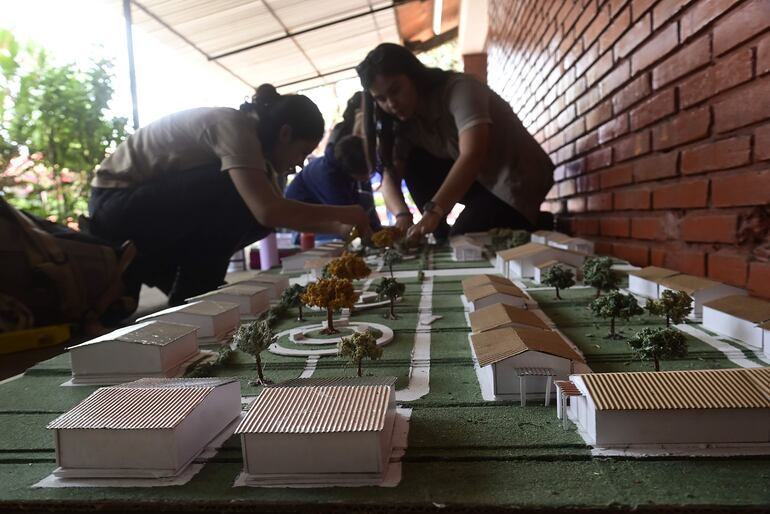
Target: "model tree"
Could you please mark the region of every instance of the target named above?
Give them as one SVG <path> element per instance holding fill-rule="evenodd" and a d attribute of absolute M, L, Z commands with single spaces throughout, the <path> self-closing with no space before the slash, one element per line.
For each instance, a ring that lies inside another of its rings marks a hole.
<path fill-rule="evenodd" d="M 403 258 L 399 252 L 391 248 L 385 250 L 383 254 L 383 264 L 387 266 L 389 270 L 391 279 L 393 277 L 393 273 L 392 266 L 399 263 L 403 261 Z"/>
<path fill-rule="evenodd" d="M 372 244 L 377 248 L 393 248 L 396 242 L 403 238 L 403 234 L 401 230 L 394 226 L 390 227 L 385 227 L 372 235 Z"/>
<path fill-rule="evenodd" d="M 357 300 L 357 295 L 354 291 L 353 286 L 351 281 L 346 279 L 330 278 L 322 278 L 316 282 L 308 284 L 305 292 L 302 296 L 302 301 L 307 305 L 315 306 L 327 309 L 327 327 L 321 332 L 324 334 L 334 334 L 339 332 L 333 327 L 333 315 L 334 311 L 342 308 L 352 308 Z"/>
<path fill-rule="evenodd" d="M 376 339 L 371 331 L 367 331 L 354 333 L 353 335 L 341 339 L 338 344 L 338 355 L 344 357 L 348 357 L 349 361 L 357 366 L 357 376 L 362 377 L 362 362 L 364 358 L 368 358 L 372 360 L 377 360 L 383 355 L 383 349 L 376 344 Z"/>
<path fill-rule="evenodd" d="M 386 319 L 394 320 L 399 318 L 395 313 L 394 309 L 395 301 L 398 297 L 403 296 L 405 289 L 405 285 L 392 278 L 383 277 L 376 289 L 379 298 L 382 299 L 387 298 L 390 302 L 389 309 L 389 313 L 385 315 Z"/>
<path fill-rule="evenodd" d="M 565 289 L 575 285 L 574 275 L 571 269 L 566 269 L 559 265 L 555 265 L 547 270 L 541 282 L 546 285 L 555 288 L 556 299 L 562 299 L 560 295 L 560 289 Z"/>
<path fill-rule="evenodd" d="M 643 329 L 635 334 L 628 342 L 631 349 L 635 356 L 642 360 L 652 360 L 654 363 L 655 371 L 660 371 L 660 360 L 669 358 L 686 357 L 688 349 L 686 337 L 679 331 L 672 327 L 661 328 L 663 327 L 653 328 L 649 327 Z"/>
<path fill-rule="evenodd" d="M 583 266 L 583 277 L 584 283 L 597 289 L 596 298 L 600 296 L 602 291 L 608 291 L 618 289 L 619 277 L 612 269 L 613 260 L 609 257 L 594 257 L 586 260 Z"/>
<path fill-rule="evenodd" d="M 666 318 L 666 326 L 668 327 L 672 323 L 677 324 L 682 323 L 685 319 L 692 311 L 692 303 L 693 299 L 685 291 L 675 291 L 666 289 L 661 294 L 659 300 L 648 300 L 645 306 L 646 310 L 652 315 L 661 316 Z"/>
<path fill-rule="evenodd" d="M 304 321 L 302 313 L 302 308 L 303 304 L 302 300 L 302 296 L 305 292 L 305 287 L 298 284 L 294 284 L 284 290 L 281 297 L 280 304 L 287 308 L 296 307 L 298 308 L 298 314 L 297 321 Z"/>
<path fill-rule="evenodd" d="M 255 357 L 256 361 L 257 379 L 252 382 L 258 385 L 273 383 L 263 376 L 261 357 L 261 352 L 268 348 L 272 344 L 276 342 L 277 338 L 272 330 L 268 321 L 263 320 L 254 322 L 247 324 L 241 325 L 234 336 L 234 340 L 238 349 Z"/>
<path fill-rule="evenodd" d="M 610 318 L 610 332 L 607 338 L 616 338 L 615 329 L 615 319 L 621 319 L 627 321 L 633 316 L 643 314 L 644 310 L 639 306 L 635 297 L 631 295 L 624 294 L 617 291 L 613 291 L 608 294 L 595 299 L 591 302 L 590 307 L 594 315 L 604 318 Z"/>
<path fill-rule="evenodd" d="M 324 271 L 324 276 L 342 279 L 353 280 L 362 279 L 370 275 L 371 270 L 361 256 L 347 252 L 346 251 L 343 255 L 329 262 Z"/>
<path fill-rule="evenodd" d="M 497 251 L 512 248 L 523 245 L 529 242 L 531 238 L 530 233 L 524 230 L 516 230 L 508 228 L 495 228 L 489 230 L 490 240 L 490 244 L 495 251 Z"/>

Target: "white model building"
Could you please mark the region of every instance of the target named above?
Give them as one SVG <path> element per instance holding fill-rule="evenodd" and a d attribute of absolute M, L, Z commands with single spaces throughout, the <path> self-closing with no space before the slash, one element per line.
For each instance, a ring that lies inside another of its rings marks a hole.
<path fill-rule="evenodd" d="M 270 297 L 268 288 L 252 284 L 244 284 L 240 283 L 223 287 L 219 289 L 188 299 L 187 302 L 203 300 L 222 302 L 235 303 L 239 306 L 239 311 L 242 318 L 250 318 L 258 316 L 270 308 Z"/>
<path fill-rule="evenodd" d="M 156 321 L 148 321 L 119 329 L 99 337 L 68 348 L 71 356 L 72 370 L 72 383 L 77 384 L 115 384 L 129 381 L 144 377 L 174 377 L 182 371 L 183 365 L 199 355 L 199 351 L 196 333 L 198 329 L 194 326 Z"/>
<path fill-rule="evenodd" d="M 483 260 L 483 246 L 477 243 L 470 238 L 465 236 L 457 236 L 450 239 L 450 245 L 452 249 L 452 259 L 457 262 L 474 261 Z"/>
<path fill-rule="evenodd" d="M 487 230 L 483 232 L 469 232 L 464 234 L 464 236 L 470 239 L 478 245 L 483 246 L 491 244 L 492 237 Z"/>
<path fill-rule="evenodd" d="M 304 266 L 304 270 L 310 274 L 310 280 L 319 280 L 323 275 L 323 270 L 328 263 L 335 259 L 332 257 L 319 257 L 321 258 L 316 258 L 306 261 Z"/>
<path fill-rule="evenodd" d="M 316 248 L 315 249 L 297 253 L 293 255 L 281 258 L 282 270 L 285 273 L 300 272 L 304 272 L 306 262 L 314 259 L 334 257 L 336 252 L 328 249 Z"/>
<path fill-rule="evenodd" d="M 345 243 L 341 241 L 331 241 L 315 247 L 315 250 L 323 251 L 327 253 L 330 257 L 339 257 L 344 253 L 345 249 Z"/>
<path fill-rule="evenodd" d="M 704 303 L 702 324 L 705 328 L 714 332 L 734 338 L 756 348 L 764 350 L 765 354 L 770 355 L 770 302 L 758 298 L 742 295 L 735 295 L 721 298 Z"/>
<path fill-rule="evenodd" d="M 282 275 L 263 273 L 256 273 L 251 276 L 235 283 L 232 285 L 245 284 L 253 284 L 261 287 L 265 287 L 269 289 L 269 296 L 270 300 L 278 300 L 281 296 L 284 290 L 289 287 L 289 278 Z"/>
<path fill-rule="evenodd" d="M 574 370 L 574 364 L 585 360 L 557 332 L 535 328 L 502 328 L 471 335 L 473 349 L 483 373 L 483 378 L 491 388 L 496 398 L 519 398 L 523 404 L 529 399 L 545 399 L 549 403 L 553 380 L 565 380 Z"/>
<path fill-rule="evenodd" d="M 660 294 L 660 287 L 659 280 L 680 274 L 680 272 L 664 268 L 653 266 L 648 266 L 638 270 L 632 270 L 628 271 L 629 283 L 629 290 L 632 294 L 652 299 L 658 299 Z"/>
<path fill-rule="evenodd" d="M 377 484 L 382 480 L 387 469 L 392 447 L 392 436 L 396 412 L 394 383 L 396 379 L 392 377 L 301 379 L 263 389 L 236 430 L 236 434 L 240 434 L 247 484 L 278 484 L 307 483 L 342 484 Z"/>
<path fill-rule="evenodd" d="M 207 301 L 198 301 L 173 307 L 139 318 L 137 322 L 149 321 L 151 320 L 190 325 L 198 327 L 198 343 L 203 344 L 225 340 L 231 337 L 240 324 L 239 307 L 236 303 Z"/>
<path fill-rule="evenodd" d="M 746 291 L 742 289 L 717 282 L 700 277 L 684 274 L 680 274 L 667 277 L 659 280 L 659 295 L 665 290 L 684 291 L 693 298 L 693 310 L 690 316 L 692 318 L 700 318 L 702 314 L 702 308 L 703 304 L 722 297 L 734 295 L 747 295 Z"/>
<path fill-rule="evenodd" d="M 490 283 L 497 283 L 505 285 L 514 286 L 514 283 L 510 280 L 504 277 L 498 275 L 483 274 L 475 275 L 462 280 L 461 284 L 464 292 L 472 288 Z"/>
<path fill-rule="evenodd" d="M 547 244 L 552 247 L 590 255 L 594 255 L 594 243 L 586 239 L 566 236 L 567 237 L 558 237 L 549 240 Z M 563 236 L 563 234 L 559 234 L 559 236 Z"/>
<path fill-rule="evenodd" d="M 535 274 L 535 265 L 554 260 L 580 268 L 588 255 L 560 249 L 537 243 L 528 243 L 523 245 L 497 253 L 496 268 L 498 272 L 509 278 L 533 278 Z"/>
<path fill-rule="evenodd" d="M 476 333 L 485 332 L 491 330 L 509 327 L 514 328 L 535 328 L 546 330 L 549 328 L 542 319 L 530 310 L 515 307 L 506 304 L 498 303 L 480 309 L 469 313 L 469 318 L 471 326 L 472 332 Z"/>
<path fill-rule="evenodd" d="M 578 277 L 578 267 L 556 260 L 549 260 L 534 266 L 534 272 L 533 281 L 538 284 L 542 284 L 542 281 L 549 269 L 553 268 L 555 266 L 559 266 L 565 270 L 571 270 L 576 281 Z"/>
<path fill-rule="evenodd" d="M 589 445 L 606 448 L 680 444 L 687 445 L 712 445 L 742 443 L 770 443 L 770 399 L 767 394 L 770 383 L 770 368 L 612 373 L 597 373 L 573 375 L 570 379 L 583 395 L 570 398 L 568 415 L 578 427 L 578 431 Z"/>
<path fill-rule="evenodd" d="M 46 428 L 54 430 L 57 467 L 53 474 L 63 478 L 123 478 L 127 477 L 150 478 L 172 477 L 181 473 L 209 444 L 219 434 L 239 416 L 241 410 L 239 381 L 235 379 L 207 379 L 146 379 L 122 385 L 98 389 L 75 407 L 51 422 Z"/>
<path fill-rule="evenodd" d="M 570 237 L 565 234 L 562 234 L 558 232 L 546 230 L 539 230 L 532 233 L 530 240 L 531 242 L 540 244 L 547 245 L 550 239 L 555 236 L 560 235 L 565 238 Z"/>
<path fill-rule="evenodd" d="M 474 287 L 464 288 L 464 295 L 472 312 L 491 305 L 501 303 L 520 308 L 526 308 L 529 297 L 520 289 L 513 285 L 508 285 L 497 282 L 491 282 Z"/>

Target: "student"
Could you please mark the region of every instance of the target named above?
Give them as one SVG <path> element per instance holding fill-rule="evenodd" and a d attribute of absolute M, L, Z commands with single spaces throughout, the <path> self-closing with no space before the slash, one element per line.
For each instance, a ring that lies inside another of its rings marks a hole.
<path fill-rule="evenodd" d="M 469 75 L 425 67 L 410 51 L 398 45 L 385 43 L 373 49 L 356 68 L 365 92 L 364 108 L 367 148 L 371 162 L 379 158 L 384 168 L 382 188 L 387 207 L 397 218 L 397 225 L 415 239 L 434 232 L 438 238 L 499 227 L 531 229 L 536 225 L 540 205 L 553 183 L 553 165 L 548 156 L 524 127 L 509 105 L 488 87 Z M 422 219 L 414 226 L 400 186 L 402 177 L 422 213 Z M 446 215 L 458 202 L 465 206 L 451 230 L 446 223 Z"/>
<path fill-rule="evenodd" d="M 186 298 L 214 289 L 223 283 L 230 257 L 236 250 L 264 237 L 276 226 L 302 231 L 347 235 L 355 226 L 363 234 L 369 233 L 369 220 L 361 206 L 320 206 L 284 199 L 278 185 L 281 175 L 294 170 L 318 144 L 324 132 L 324 121 L 316 105 L 307 97 L 299 95 L 279 95 L 271 85 L 262 85 L 250 103 L 244 103 L 239 110 L 228 108 L 199 108 L 175 113 L 139 129 L 102 162 L 95 174 L 89 208 L 91 216 L 90 230 L 94 235 L 110 241 L 134 240 L 138 256 L 125 274 L 126 286 L 136 298 L 142 283 L 158 287 L 167 294 L 171 305 L 182 304 Z"/>

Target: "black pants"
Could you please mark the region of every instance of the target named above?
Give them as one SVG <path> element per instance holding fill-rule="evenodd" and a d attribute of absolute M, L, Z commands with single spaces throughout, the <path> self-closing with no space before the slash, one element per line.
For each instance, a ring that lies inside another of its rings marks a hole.
<path fill-rule="evenodd" d="M 444 217 L 434 235 L 439 239 L 443 239 L 450 235 L 458 235 L 470 232 L 486 231 L 493 228 L 502 227 L 517 229 L 532 230 L 533 226 L 522 214 L 489 191 L 476 180 L 460 201 L 465 207 L 450 229 Z M 432 199 L 446 178 L 454 161 L 436 158 L 422 149 L 412 149 L 406 162 L 405 180 L 411 196 L 419 208 Z"/>
<path fill-rule="evenodd" d="M 137 297 L 142 283 L 159 288 L 167 294 L 171 305 L 182 304 L 185 299 L 211 290 L 223 284 L 230 258 L 235 251 L 269 234 L 271 230 L 258 224 L 237 192 L 228 173 L 215 166 L 162 174 L 134 188 L 122 189 L 94 188 L 90 199 L 91 231 L 94 235 L 113 242 L 133 240 L 137 248 L 137 257 L 124 275 L 129 291 Z"/>

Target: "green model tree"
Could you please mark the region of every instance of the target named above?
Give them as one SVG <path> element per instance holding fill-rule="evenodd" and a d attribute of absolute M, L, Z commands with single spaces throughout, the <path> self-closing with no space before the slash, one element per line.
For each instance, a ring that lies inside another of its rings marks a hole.
<path fill-rule="evenodd" d="M 653 328 L 649 327 L 643 329 L 635 334 L 628 342 L 631 349 L 635 356 L 644 361 L 652 360 L 654 363 L 655 371 L 660 371 L 660 360 L 664 359 L 680 357 L 686 357 L 688 349 L 686 338 L 681 332 L 672 327 L 661 328 L 663 327 Z"/>
<path fill-rule="evenodd" d="M 597 289 L 596 297 L 598 298 L 603 291 L 608 291 L 618 289 L 619 278 L 617 274 L 611 269 L 613 262 L 610 257 L 594 257 L 586 260 L 583 266 L 583 279 L 584 283 Z"/>
<path fill-rule="evenodd" d="M 685 291 L 675 291 L 666 289 L 661 294 L 659 300 L 648 300 L 645 306 L 646 310 L 652 315 L 665 317 L 667 328 L 672 323 L 677 324 L 682 323 L 692 311 L 692 305 L 693 299 Z"/>
<path fill-rule="evenodd" d="M 388 268 L 390 273 L 390 277 L 393 278 L 393 274 L 392 265 L 400 263 L 403 261 L 403 257 L 401 255 L 397 250 L 388 248 L 384 251 L 383 256 L 383 262 Z"/>
<path fill-rule="evenodd" d="M 399 319 L 394 310 L 395 300 L 404 294 L 405 290 L 405 285 L 392 278 L 383 277 L 376 289 L 379 298 L 382 299 L 387 298 L 390 302 L 389 309 L 389 313 L 385 315 L 386 318 L 392 320 Z"/>
<path fill-rule="evenodd" d="M 488 230 L 491 238 L 490 244 L 495 251 L 503 250 L 520 246 L 529 242 L 531 238 L 530 233 L 524 230 L 516 230 L 508 228 L 496 228 Z"/>
<path fill-rule="evenodd" d="M 541 281 L 543 284 L 555 288 L 556 299 L 562 299 L 560 295 L 560 289 L 566 289 L 575 285 L 574 275 L 571 269 L 566 269 L 559 265 L 555 265 L 547 270 Z"/>
<path fill-rule="evenodd" d="M 241 325 L 234 336 L 234 340 L 238 349 L 255 357 L 256 361 L 257 379 L 253 383 L 259 385 L 273 383 L 263 376 L 261 357 L 261 352 L 268 348 L 272 344 L 276 342 L 277 337 L 272 330 L 268 321 L 263 320 L 254 322 L 247 324 Z"/>
<path fill-rule="evenodd" d="M 357 366 L 357 376 L 362 377 L 362 359 L 367 358 L 373 360 L 377 360 L 383 355 L 383 349 L 376 344 L 376 339 L 371 331 L 353 333 L 355 334 L 341 339 L 338 344 L 338 355 L 344 357 L 348 357 L 349 361 Z"/>
<path fill-rule="evenodd" d="M 594 315 L 604 318 L 610 318 L 610 332 L 607 338 L 616 338 L 615 329 L 615 319 L 621 319 L 627 321 L 633 316 L 642 314 L 645 312 L 638 304 L 635 297 L 621 293 L 617 291 L 613 291 L 606 295 L 596 298 L 591 302 L 590 307 Z"/>
<path fill-rule="evenodd" d="M 287 308 L 296 307 L 298 308 L 298 314 L 297 321 L 304 321 L 302 310 L 303 303 L 302 300 L 302 296 L 305 292 L 305 287 L 298 284 L 294 284 L 284 290 L 281 297 L 280 304 Z"/>

